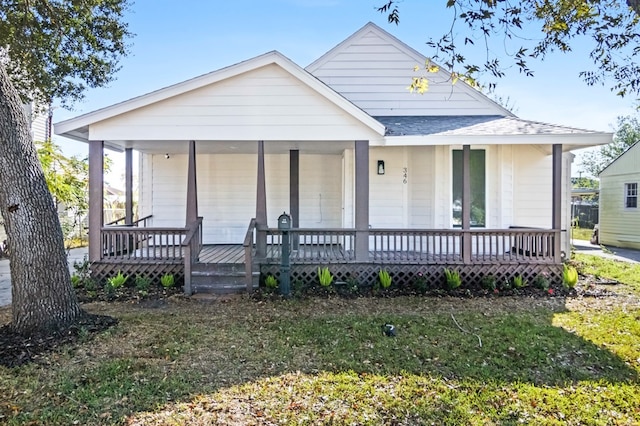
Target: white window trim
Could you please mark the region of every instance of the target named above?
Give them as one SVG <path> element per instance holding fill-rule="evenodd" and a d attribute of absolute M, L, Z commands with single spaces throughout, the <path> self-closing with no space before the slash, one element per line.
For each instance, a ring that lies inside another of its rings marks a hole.
<path fill-rule="evenodd" d="M 625 210 L 636 211 L 637 211 L 638 207 L 638 198 L 639 194 L 638 187 L 638 182 L 625 182 L 624 185 L 623 207 Z M 636 197 L 636 206 L 634 207 L 628 207 L 628 203 L 627 200 L 632 197 Z M 635 195 L 629 195 L 629 190 L 631 185 L 635 185 Z"/>

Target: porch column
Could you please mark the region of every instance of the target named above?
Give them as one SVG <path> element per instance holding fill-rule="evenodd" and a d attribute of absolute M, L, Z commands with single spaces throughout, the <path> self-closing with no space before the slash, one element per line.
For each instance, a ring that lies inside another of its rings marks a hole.
<path fill-rule="evenodd" d="M 133 166 L 132 157 L 132 148 L 126 148 L 125 151 L 125 225 L 132 225 L 133 221 L 133 174 L 132 170 Z"/>
<path fill-rule="evenodd" d="M 464 264 L 471 264 L 471 239 L 470 226 L 471 204 L 470 173 L 470 145 L 463 145 L 463 156 L 462 160 L 463 166 L 462 182 L 463 186 L 462 197 L 462 228 L 463 232 L 462 239 L 462 255 Z"/>
<path fill-rule="evenodd" d="M 189 141 L 188 166 L 187 198 L 186 213 L 186 224 L 187 226 L 197 220 L 198 216 L 197 186 L 196 169 L 196 161 L 195 140 Z"/>
<path fill-rule="evenodd" d="M 264 258 L 266 255 L 266 240 L 267 216 L 265 172 L 264 159 L 264 141 L 259 141 L 258 146 L 257 184 L 256 203 L 256 226 L 257 230 L 256 241 L 256 254 L 258 258 Z"/>
<path fill-rule="evenodd" d="M 552 228 L 555 232 L 554 245 L 554 260 L 557 265 L 561 262 L 561 217 L 562 195 L 562 144 L 553 144 L 552 149 Z"/>
<path fill-rule="evenodd" d="M 355 244 L 355 256 L 357 261 L 362 262 L 368 261 L 369 257 L 369 157 L 369 140 L 355 141 L 355 227 L 356 231 Z"/>
<path fill-rule="evenodd" d="M 89 208 L 88 215 L 89 229 L 88 233 L 89 241 L 89 262 L 100 261 L 102 253 L 102 246 L 101 229 L 104 223 L 103 213 L 104 205 L 103 191 L 104 141 L 89 141 Z"/>
<path fill-rule="evenodd" d="M 290 191 L 289 202 L 290 214 L 292 218 L 292 228 L 299 228 L 299 154 L 299 150 L 290 150 L 290 169 L 289 167 L 290 175 L 289 179 L 290 181 Z M 297 249 L 299 241 L 297 233 L 293 238 L 292 245 L 293 249 Z"/>

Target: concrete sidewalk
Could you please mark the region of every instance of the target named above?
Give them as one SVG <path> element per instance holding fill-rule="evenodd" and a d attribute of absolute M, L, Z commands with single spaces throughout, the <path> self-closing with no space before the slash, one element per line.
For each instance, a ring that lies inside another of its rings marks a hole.
<path fill-rule="evenodd" d="M 0 306 L 3 306 L 11 304 L 11 286 L 10 267 L 10 263 L 8 259 L 0 259 Z M 88 253 L 88 248 L 84 247 L 70 250 L 68 258 L 69 267 L 70 273 L 74 272 L 73 264 L 77 261 L 81 262 Z"/>
<path fill-rule="evenodd" d="M 588 241 L 572 239 L 572 244 L 576 253 L 590 254 L 621 261 L 636 263 L 640 263 L 640 250 L 621 248 L 610 246 L 606 247 L 592 244 Z"/>

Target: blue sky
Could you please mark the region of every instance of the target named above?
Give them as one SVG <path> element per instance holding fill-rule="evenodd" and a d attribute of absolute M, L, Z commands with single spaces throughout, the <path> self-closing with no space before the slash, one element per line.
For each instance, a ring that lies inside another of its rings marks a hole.
<path fill-rule="evenodd" d="M 388 24 L 385 16 L 375 10 L 385 0 L 237 0 L 233 1 L 167 0 L 138 0 L 132 5 L 126 18 L 135 37 L 131 40 L 130 55 L 121 62 L 122 67 L 110 87 L 88 90 L 85 101 L 75 105 L 73 112 L 56 108 L 53 121 L 68 119 L 244 60 L 276 49 L 303 67 L 307 65 L 370 21 L 375 23 L 415 49 L 428 56 L 433 53 L 425 43 L 431 37 L 437 38 L 450 27 L 452 12 L 444 6 L 446 0 L 405 0 L 400 3 L 401 25 Z M 521 118 L 594 130 L 610 131 L 618 116 L 634 114 L 634 99 L 617 97 L 606 87 L 588 87 L 577 75 L 589 66 L 587 52 L 577 45 L 576 52 L 568 55 L 554 54 L 542 62 L 530 62 L 536 76 L 532 78 L 521 76 L 516 69 L 510 70 L 505 78 L 498 81 L 497 93 L 510 101 Z M 83 152 L 87 148 L 59 140 L 67 153 Z M 465 54 L 470 57 L 483 57 L 485 49 L 478 44 Z M 459 24 L 460 37 L 464 38 L 464 27 Z M 528 37 L 539 37 L 535 32 L 527 32 Z M 501 55 L 505 49 L 500 40 L 500 50 L 497 54 Z"/>

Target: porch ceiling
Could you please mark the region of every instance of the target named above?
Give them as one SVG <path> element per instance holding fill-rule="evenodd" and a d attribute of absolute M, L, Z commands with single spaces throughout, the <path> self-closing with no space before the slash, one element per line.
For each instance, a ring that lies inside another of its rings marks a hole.
<path fill-rule="evenodd" d="M 339 154 L 346 150 L 354 147 L 354 141 L 301 141 L 297 142 L 283 141 L 265 141 L 265 153 L 270 154 L 285 154 L 292 150 L 298 150 L 306 154 Z M 131 148 L 137 151 L 149 154 L 188 154 L 188 141 L 169 141 L 105 141 L 105 146 L 114 150 L 121 151 L 126 148 Z M 201 154 L 256 154 L 258 147 L 257 141 L 198 141 L 196 143 L 196 153 Z"/>

